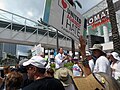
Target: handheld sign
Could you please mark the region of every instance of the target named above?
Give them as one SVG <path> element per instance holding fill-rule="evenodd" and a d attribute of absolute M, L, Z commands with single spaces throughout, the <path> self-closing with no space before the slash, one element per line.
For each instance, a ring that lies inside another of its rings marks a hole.
<path fill-rule="evenodd" d="M 76 41 L 79 42 L 79 36 L 82 35 L 83 35 L 84 25 L 84 19 L 80 13 L 72 6 L 70 4 L 67 0 L 46 0 L 46 3 L 45 8 L 43 21 L 48 24 L 54 27 L 62 33 Z"/>

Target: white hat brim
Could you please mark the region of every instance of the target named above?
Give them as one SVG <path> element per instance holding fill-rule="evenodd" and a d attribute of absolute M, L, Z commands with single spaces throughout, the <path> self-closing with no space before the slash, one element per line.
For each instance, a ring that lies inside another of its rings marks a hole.
<path fill-rule="evenodd" d="M 94 50 L 99 50 L 103 52 L 104 53 L 106 52 L 102 50 L 97 48 L 88 48 L 93 51 Z"/>
<path fill-rule="evenodd" d="M 23 66 L 27 66 L 31 64 L 31 60 L 29 60 L 25 62 L 24 61 Z"/>
<path fill-rule="evenodd" d="M 90 50 L 94 50 L 96 48 L 89 48 Z"/>
<path fill-rule="evenodd" d="M 117 59 L 119 61 L 120 61 L 120 57 L 116 57 L 118 58 L 114 58 Z"/>
<path fill-rule="evenodd" d="M 95 48 L 88 48 L 91 50 L 98 50 L 103 51 L 101 49 Z"/>

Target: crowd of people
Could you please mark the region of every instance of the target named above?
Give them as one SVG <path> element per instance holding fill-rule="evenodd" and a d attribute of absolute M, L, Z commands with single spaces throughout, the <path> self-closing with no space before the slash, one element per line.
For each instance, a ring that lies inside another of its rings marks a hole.
<path fill-rule="evenodd" d="M 79 49 L 81 53 L 81 56 L 78 58 L 69 59 L 72 58 L 67 55 L 64 55 L 64 53 L 63 48 L 59 48 L 59 52 L 55 57 L 55 68 L 48 67 L 48 64 L 44 58 L 44 56 L 34 56 L 30 58 L 32 59 L 25 59 L 19 62 L 19 64 L 15 67 L 17 68 L 12 69 L 8 66 L 4 67 L 4 77 L 1 77 L 0 80 L 0 90 L 119 90 L 120 88 L 120 83 L 117 82 L 117 81 L 120 77 L 120 58 L 118 53 L 116 52 L 106 53 L 102 50 L 102 46 L 99 44 L 94 44 L 92 48 L 90 48 L 90 51 L 86 51 L 85 46 L 86 48 L 86 44 L 84 39 L 81 35 L 80 38 L 80 44 Z M 72 63 L 74 63 L 71 69 L 64 67 L 64 64 L 70 61 L 70 59 Z"/>

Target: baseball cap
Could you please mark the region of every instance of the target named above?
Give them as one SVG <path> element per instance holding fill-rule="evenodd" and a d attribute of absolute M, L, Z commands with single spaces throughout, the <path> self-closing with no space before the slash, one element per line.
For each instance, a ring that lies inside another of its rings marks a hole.
<path fill-rule="evenodd" d="M 19 65 L 22 66 L 24 62 L 28 61 L 28 59 L 26 57 L 24 60 L 23 58 L 20 62 L 19 60 Z"/>
<path fill-rule="evenodd" d="M 23 66 L 27 66 L 30 65 L 30 64 L 39 68 L 45 68 L 46 61 L 44 60 L 45 59 L 40 56 L 33 56 L 32 58 L 27 61 L 23 63 Z"/>

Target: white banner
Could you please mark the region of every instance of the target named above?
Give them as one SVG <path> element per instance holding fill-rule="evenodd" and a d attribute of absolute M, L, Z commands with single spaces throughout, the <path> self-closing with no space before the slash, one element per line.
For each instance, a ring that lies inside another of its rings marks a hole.
<path fill-rule="evenodd" d="M 40 46 L 42 45 L 40 44 L 39 43 L 36 47 L 36 45 L 31 49 L 32 55 L 33 56 L 38 56 L 44 54 L 44 48 Z"/>
<path fill-rule="evenodd" d="M 64 34 L 70 37 L 76 41 L 79 41 L 79 38 L 80 34 L 83 35 L 84 25 L 84 19 L 80 13 L 73 7 L 71 6 L 67 0 L 51 0 L 51 3 L 50 0 L 46 0 L 46 4 L 44 16 L 44 22 L 49 23 L 47 24 L 51 25 L 57 29 Z M 48 3 L 49 1 L 49 5 Z"/>

